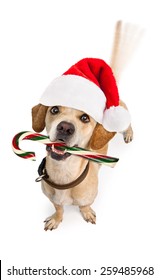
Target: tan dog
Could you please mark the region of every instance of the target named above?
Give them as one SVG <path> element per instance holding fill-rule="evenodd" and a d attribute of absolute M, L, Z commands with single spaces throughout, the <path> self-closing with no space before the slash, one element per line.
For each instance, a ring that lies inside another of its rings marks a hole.
<path fill-rule="evenodd" d="M 42 189 L 45 195 L 48 197 L 55 207 L 56 212 L 45 220 L 45 230 L 52 230 L 58 227 L 63 218 L 63 205 L 73 204 L 78 206 L 83 217 L 87 222 L 96 223 L 96 215 L 90 206 L 94 201 L 96 197 L 98 188 L 98 173 L 100 165 L 93 162 L 89 162 L 85 159 L 66 153 L 64 153 L 52 148 L 47 148 L 47 153 L 45 169 L 49 177 L 47 182 L 42 179 Z M 76 146 L 97 151 L 100 153 L 106 154 L 108 146 L 108 142 L 113 138 L 116 133 L 107 131 L 91 117 L 81 111 L 61 106 L 49 107 L 40 104 L 32 108 L 33 129 L 37 132 L 41 132 L 45 127 L 48 135 L 51 141 L 61 140 L 71 147 Z M 124 133 L 124 139 L 126 143 L 131 141 L 133 136 L 131 125 Z M 126 108 L 126 105 L 122 102 L 119 104 Z M 74 182 L 76 186 L 72 186 L 72 182 Z M 75 182 L 78 179 L 78 182 Z"/>

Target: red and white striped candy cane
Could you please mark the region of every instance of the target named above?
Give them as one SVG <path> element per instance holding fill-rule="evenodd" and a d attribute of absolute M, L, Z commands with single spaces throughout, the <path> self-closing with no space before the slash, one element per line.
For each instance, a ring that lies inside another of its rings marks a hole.
<path fill-rule="evenodd" d="M 19 144 L 22 140 L 30 140 L 39 142 L 49 146 L 54 146 L 71 154 L 76 156 L 80 156 L 86 159 L 96 162 L 100 164 L 104 164 L 111 167 L 114 167 L 116 163 L 119 159 L 118 158 L 110 157 L 91 151 L 78 147 L 71 147 L 65 146 L 65 143 L 59 142 L 51 142 L 47 136 L 37 133 L 35 133 L 27 131 L 23 131 L 15 135 L 12 141 L 12 148 L 15 154 L 20 157 L 27 159 L 33 160 L 35 161 L 36 160 L 35 153 L 32 151 L 27 151 L 29 152 L 20 149 Z"/>

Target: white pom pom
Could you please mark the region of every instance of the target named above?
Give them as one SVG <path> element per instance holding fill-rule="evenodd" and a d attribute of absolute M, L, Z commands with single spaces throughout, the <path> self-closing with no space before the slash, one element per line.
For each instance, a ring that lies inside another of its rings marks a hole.
<path fill-rule="evenodd" d="M 121 106 L 116 106 L 118 107 L 112 106 L 104 112 L 103 123 L 102 123 L 105 129 L 111 132 L 121 132 L 126 130 L 129 126 L 131 122 L 131 118 L 129 113 L 126 109 Z"/>

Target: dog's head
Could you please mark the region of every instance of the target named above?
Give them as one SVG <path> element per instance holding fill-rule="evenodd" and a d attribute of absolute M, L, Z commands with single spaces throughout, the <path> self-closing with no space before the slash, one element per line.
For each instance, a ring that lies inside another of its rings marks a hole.
<path fill-rule="evenodd" d="M 84 148 L 91 148 L 92 150 L 96 150 L 100 149 L 106 145 L 109 141 L 115 134 L 115 132 L 109 132 L 104 129 L 102 125 L 98 124 L 94 119 L 82 111 L 66 107 L 60 106 L 56 106 L 50 107 L 39 104 L 32 108 L 32 126 L 35 132 L 41 132 L 45 127 L 50 140 L 54 142 L 58 140 L 64 141 L 69 147 L 78 146 Z"/>

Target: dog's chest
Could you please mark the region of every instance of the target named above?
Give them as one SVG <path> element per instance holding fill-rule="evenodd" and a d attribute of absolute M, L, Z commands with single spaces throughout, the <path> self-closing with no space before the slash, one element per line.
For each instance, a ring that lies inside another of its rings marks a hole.
<path fill-rule="evenodd" d="M 84 170 L 81 167 L 81 159 L 72 157 L 71 157 L 66 161 L 68 162 L 62 162 L 61 165 L 57 164 L 53 166 L 53 162 L 52 162 L 49 157 L 46 166 L 47 172 L 51 181 L 52 181 L 59 185 L 65 185 L 70 183 L 74 181 L 81 173 L 81 169 Z M 73 193 L 72 188 L 63 190 L 61 189 L 54 189 L 54 193 L 50 188 L 49 186 L 49 189 L 45 183 L 45 187 L 42 191 L 48 196 L 51 201 L 59 205 L 67 205 L 76 204 L 76 199 L 74 194 Z"/>
<path fill-rule="evenodd" d="M 56 188 L 55 193 L 52 197 L 52 201 L 57 204 L 60 205 L 71 205 L 73 202 L 73 200 L 71 196 L 71 191 L 67 189 L 68 190 L 57 190 Z"/>

